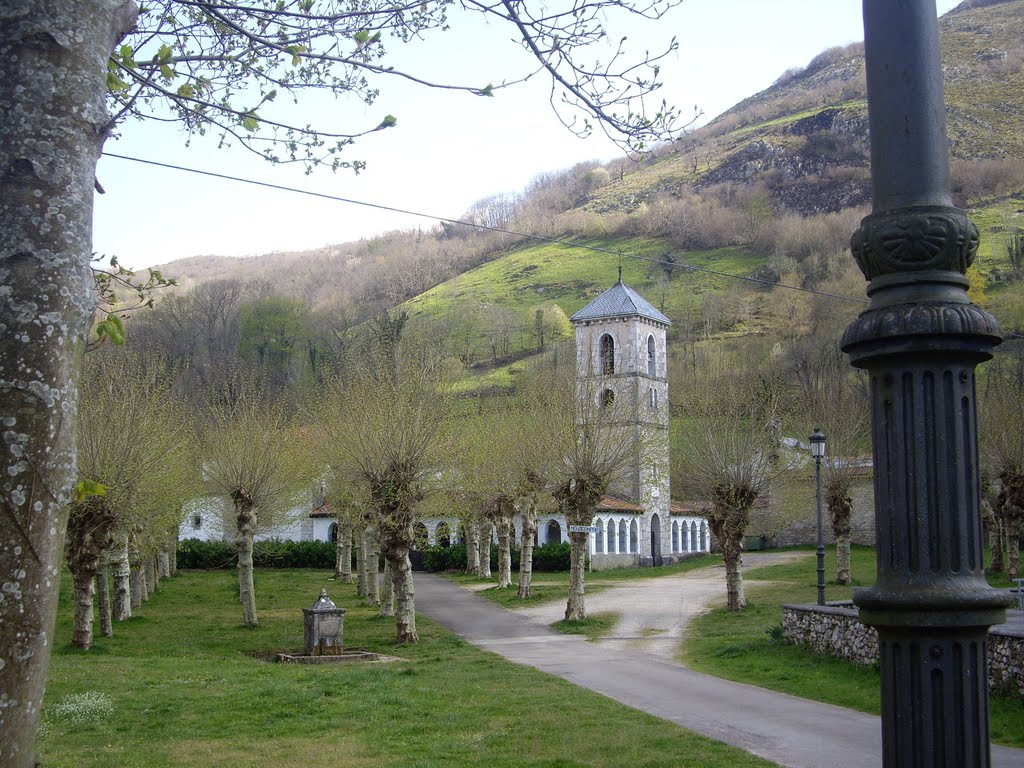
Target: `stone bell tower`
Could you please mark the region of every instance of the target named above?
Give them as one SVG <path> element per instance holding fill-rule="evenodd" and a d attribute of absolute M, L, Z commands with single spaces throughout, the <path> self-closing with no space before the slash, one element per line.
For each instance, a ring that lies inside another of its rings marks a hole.
<path fill-rule="evenodd" d="M 624 406 L 623 411 L 636 439 L 645 441 L 646 450 L 620 482 L 609 489 L 609 495 L 640 505 L 645 509 L 640 526 L 639 560 L 643 564 L 652 565 L 672 562 L 669 469 L 669 428 L 666 331 L 671 321 L 622 281 L 620 266 L 618 282 L 571 317 L 576 333 L 577 381 L 595 397 L 597 406 L 613 402 Z"/>

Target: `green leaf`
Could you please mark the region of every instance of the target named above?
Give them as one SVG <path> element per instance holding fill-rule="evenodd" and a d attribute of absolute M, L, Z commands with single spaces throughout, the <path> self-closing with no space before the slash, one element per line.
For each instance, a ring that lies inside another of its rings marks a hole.
<path fill-rule="evenodd" d="M 382 121 L 378 126 L 378 130 L 393 127 L 397 124 L 397 119 L 395 116 L 388 114 Z"/>
<path fill-rule="evenodd" d="M 259 126 L 259 120 L 255 113 L 248 113 L 242 116 L 242 127 L 246 130 L 252 132 L 258 130 Z"/>
<path fill-rule="evenodd" d="M 173 80 L 176 75 L 174 69 L 170 66 L 166 64 L 161 64 L 160 69 L 161 75 L 167 80 Z"/>
<path fill-rule="evenodd" d="M 78 482 L 73 489 L 73 501 L 76 503 L 81 503 L 94 496 L 101 497 L 106 495 L 108 487 L 100 483 L 86 479 Z"/>
<path fill-rule="evenodd" d="M 115 315 L 108 315 L 105 319 L 98 323 L 96 327 L 96 335 L 101 343 L 108 339 L 114 344 L 118 346 L 123 345 L 125 338 L 124 326 L 120 318 Z"/>
<path fill-rule="evenodd" d="M 187 84 L 187 83 L 180 86 L 177 90 L 178 95 L 184 98 L 193 98 L 195 95 L 195 90 L 191 84 Z"/>
<path fill-rule="evenodd" d="M 173 48 L 165 44 L 160 46 L 157 55 L 157 60 L 162 63 L 166 63 L 172 58 L 173 52 Z"/>

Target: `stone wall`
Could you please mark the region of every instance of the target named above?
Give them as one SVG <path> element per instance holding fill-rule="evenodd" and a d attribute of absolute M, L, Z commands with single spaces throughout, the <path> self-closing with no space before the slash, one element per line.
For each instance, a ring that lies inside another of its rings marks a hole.
<path fill-rule="evenodd" d="M 809 605 L 787 605 L 783 607 L 783 636 L 787 643 L 806 646 L 818 654 L 829 655 L 867 666 L 873 665 L 878 660 L 878 636 L 874 628 L 859 623 L 857 609 L 851 606 L 834 604 L 825 606 Z"/>
<path fill-rule="evenodd" d="M 988 639 L 989 684 L 991 689 L 1009 694 L 1016 691 L 1024 698 L 1024 637 L 1021 632 L 1011 630 L 1005 624 L 991 628 Z"/>
<path fill-rule="evenodd" d="M 768 547 L 815 545 L 817 538 L 815 499 L 815 480 L 812 466 L 807 474 L 788 481 L 785 487 L 773 488 L 766 506 L 751 511 L 751 522 L 746 534 L 764 536 Z M 873 480 L 869 474 L 854 479 L 851 491 L 854 509 L 851 518 L 851 539 L 854 544 L 874 546 L 876 541 L 874 511 Z M 823 509 L 825 542 L 829 545 L 834 543 L 827 508 Z"/>
<path fill-rule="evenodd" d="M 850 603 L 821 606 L 813 605 L 783 605 L 783 637 L 786 642 L 807 647 L 816 653 L 829 655 L 867 666 L 874 665 L 878 659 L 878 637 L 875 629 L 859 623 L 857 609 Z M 988 644 L 989 688 L 1003 692 L 1024 696 L 1024 631 L 1019 626 L 999 625 L 990 630 Z"/>

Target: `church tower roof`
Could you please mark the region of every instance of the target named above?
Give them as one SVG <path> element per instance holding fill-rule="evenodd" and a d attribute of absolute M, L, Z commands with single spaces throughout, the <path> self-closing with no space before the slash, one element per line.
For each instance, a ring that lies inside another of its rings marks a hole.
<path fill-rule="evenodd" d="M 620 266 L 618 282 L 576 313 L 570 318 L 573 323 L 577 323 L 600 319 L 634 317 L 638 316 L 668 326 L 672 321 L 631 288 L 622 282 Z"/>

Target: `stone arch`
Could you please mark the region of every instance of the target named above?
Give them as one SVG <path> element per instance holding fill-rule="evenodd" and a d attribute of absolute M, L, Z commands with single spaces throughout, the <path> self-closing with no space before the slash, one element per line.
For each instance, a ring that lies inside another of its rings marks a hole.
<path fill-rule="evenodd" d="M 557 520 L 550 520 L 547 525 L 546 532 L 546 543 L 551 543 L 558 544 L 562 543 L 562 532 L 560 524 Z"/>
<path fill-rule="evenodd" d="M 699 532 L 699 551 L 704 552 L 710 551 L 710 543 L 708 540 L 708 534 L 706 521 L 701 521 Z"/>
<path fill-rule="evenodd" d="M 651 546 L 651 556 L 654 560 L 656 565 L 661 563 L 661 523 L 659 514 L 655 512 L 651 518 L 651 530 L 650 534 Z"/>
<path fill-rule="evenodd" d="M 452 542 L 451 528 L 446 521 L 441 521 L 435 528 L 434 540 L 438 546 L 445 547 L 451 546 Z"/>
<path fill-rule="evenodd" d="M 610 519 L 607 522 L 606 533 L 607 531 L 607 549 L 609 554 L 616 553 L 618 552 L 616 537 L 616 525 L 614 520 Z"/>
<path fill-rule="evenodd" d="M 609 388 L 603 390 L 601 397 L 601 406 L 604 408 L 609 408 L 614 404 L 615 398 L 615 394 L 613 390 Z"/>
<path fill-rule="evenodd" d="M 653 378 L 656 377 L 657 371 L 657 366 L 656 343 L 654 335 L 650 334 L 647 340 L 647 375 Z"/>
<path fill-rule="evenodd" d="M 629 553 L 627 525 L 626 521 L 624 519 L 619 521 L 618 526 L 618 551 L 621 553 Z"/>
<path fill-rule="evenodd" d="M 679 532 L 680 528 L 679 521 L 673 520 L 672 525 L 672 546 L 671 548 L 672 552 L 680 552 L 679 537 Z"/>
<path fill-rule="evenodd" d="M 429 533 L 425 524 L 421 521 L 416 521 L 413 526 L 413 548 L 417 550 L 424 550 L 429 544 Z"/>
<path fill-rule="evenodd" d="M 629 551 L 636 554 L 639 550 L 638 540 L 639 536 L 639 529 L 637 520 L 635 519 L 630 522 L 629 531 Z"/>
<path fill-rule="evenodd" d="M 336 543 L 338 539 L 338 529 L 339 527 L 337 522 L 332 522 L 329 527 L 328 532 L 328 541 Z"/>
<path fill-rule="evenodd" d="M 613 375 L 615 372 L 615 341 L 611 334 L 605 333 L 600 337 L 599 344 L 599 351 L 600 371 L 602 375 Z"/>

